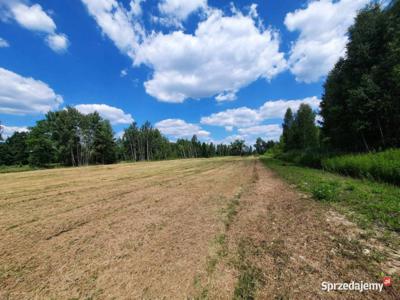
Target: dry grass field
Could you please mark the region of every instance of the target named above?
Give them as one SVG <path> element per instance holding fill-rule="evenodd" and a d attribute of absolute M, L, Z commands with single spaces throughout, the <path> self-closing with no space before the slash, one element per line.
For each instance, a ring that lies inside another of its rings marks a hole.
<path fill-rule="evenodd" d="M 321 281 L 339 282 L 349 280 L 375 281 L 370 259 L 340 254 L 355 251 L 351 238 L 357 239 L 358 228 L 341 216 L 295 190 L 281 180 L 254 158 L 217 158 L 114 165 L 0 174 L 0 299 L 177 299 L 196 298 L 223 299 L 240 298 L 244 299 L 329 298 L 334 299 L 343 294 L 321 292 Z M 396 295 L 386 291 L 383 295 L 352 293 L 351 299 L 378 299 L 383 296 L 390 300 Z"/>

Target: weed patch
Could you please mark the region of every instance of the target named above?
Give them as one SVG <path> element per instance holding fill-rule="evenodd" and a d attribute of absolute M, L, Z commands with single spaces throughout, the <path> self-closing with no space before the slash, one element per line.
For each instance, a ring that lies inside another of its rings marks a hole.
<path fill-rule="evenodd" d="M 348 176 L 379 181 L 393 184 L 400 185 L 400 149 L 391 149 L 383 152 L 338 156 L 322 160 L 322 167 L 326 170 Z"/>
<path fill-rule="evenodd" d="M 264 283 L 264 277 L 261 269 L 257 267 L 252 263 L 251 258 L 255 253 L 259 253 L 259 249 L 251 240 L 247 239 L 243 239 L 239 242 L 238 249 L 238 256 L 235 265 L 239 272 L 239 278 L 234 291 L 234 299 L 254 299 L 258 286 L 263 285 Z"/>
<path fill-rule="evenodd" d="M 264 157 L 260 159 L 271 169 L 290 183 L 294 184 L 304 191 L 312 194 L 315 199 L 326 201 L 347 215 L 364 229 L 373 225 L 377 225 L 385 230 L 400 232 L 400 188 L 395 186 L 377 182 L 346 177 L 334 174 L 321 170 L 301 167 L 292 165 L 288 165 L 278 160 Z"/>

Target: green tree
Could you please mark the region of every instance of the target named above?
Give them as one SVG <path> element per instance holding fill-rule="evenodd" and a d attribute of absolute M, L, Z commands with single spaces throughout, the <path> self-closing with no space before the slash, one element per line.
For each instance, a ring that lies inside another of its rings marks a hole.
<path fill-rule="evenodd" d="M 288 108 L 285 114 L 283 123 L 282 125 L 283 131 L 281 139 L 285 151 L 296 148 L 295 147 L 293 137 L 294 133 L 293 130 L 294 118 L 292 110 Z"/>
<path fill-rule="evenodd" d="M 265 153 L 267 150 L 267 144 L 262 138 L 258 137 L 256 140 L 256 143 L 254 145 L 255 150 L 257 154 L 261 155 Z"/>
<path fill-rule="evenodd" d="M 100 164 L 111 164 L 116 162 L 116 146 L 114 138 L 114 134 L 111 126 L 109 120 L 101 120 L 97 123 L 96 130 L 94 135 L 93 150 L 93 163 Z"/>
<path fill-rule="evenodd" d="M 55 153 L 55 144 L 51 137 L 50 126 L 46 120 L 36 122 L 36 126 L 32 127 L 30 131 L 27 139 L 27 143 L 29 154 L 29 163 L 34 166 L 46 166 L 54 161 Z"/>
<path fill-rule="evenodd" d="M 4 148 L 6 149 L 4 154 L 5 156 L 4 160 L 5 160 L 4 164 L 11 165 L 24 165 L 28 164 L 28 160 L 29 154 L 27 144 L 28 132 L 15 132 L 12 136 L 7 139 L 4 144 Z"/>
<path fill-rule="evenodd" d="M 315 114 L 310 106 L 306 104 L 301 104 L 296 114 L 292 128 L 293 132 L 293 138 L 294 148 L 303 150 L 309 148 L 317 147 L 319 142 L 318 141 L 318 129 L 315 123 Z"/>
<path fill-rule="evenodd" d="M 321 114 L 324 120 L 322 127 L 323 140 L 329 145 L 334 148 L 347 151 L 366 151 L 400 146 L 400 100 L 400 39 L 400 1 L 393 1 L 384 11 L 378 4 L 371 5 L 359 13 L 354 24 L 349 30 L 349 40 L 346 58 L 341 59 L 330 73 L 324 85 L 324 93 L 321 105 Z"/>
<path fill-rule="evenodd" d="M 237 156 L 241 156 L 244 155 L 245 149 L 245 142 L 246 141 L 237 139 L 230 144 L 230 149 L 231 155 Z"/>

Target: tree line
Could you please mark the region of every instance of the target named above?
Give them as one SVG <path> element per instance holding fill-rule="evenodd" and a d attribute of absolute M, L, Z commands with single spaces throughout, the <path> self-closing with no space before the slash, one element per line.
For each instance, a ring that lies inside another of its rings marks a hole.
<path fill-rule="evenodd" d="M 331 148 L 346 151 L 371 151 L 400 146 L 400 1 L 392 1 L 385 9 L 376 4 L 369 6 L 360 12 L 356 18 L 355 23 L 348 31 L 349 41 L 346 48 L 346 56 L 340 59 L 330 73 L 325 83 L 321 106 L 321 114 L 323 118 L 322 131 L 323 142 Z"/>
<path fill-rule="evenodd" d="M 47 113 L 44 119 L 37 122 L 35 126 L 31 127 L 28 132 L 16 132 L 0 144 L 0 165 L 29 165 L 42 167 L 57 164 L 67 166 L 80 166 L 96 164 L 109 164 L 121 161 L 143 161 L 188 158 L 204 158 L 220 156 L 260 154 L 264 153 L 268 147 L 273 147 L 273 142 L 266 142 L 259 138 L 254 148 L 247 146 L 243 140 L 236 140 L 229 144 L 219 144 L 200 142 L 195 134 L 191 139 L 179 139 L 175 142 L 169 141 L 158 129 L 153 127 L 150 122 L 145 122 L 141 127 L 134 123 L 124 130 L 122 137 L 116 139 L 109 121 L 104 119 L 96 112 L 89 114 L 83 114 L 74 108 L 68 107 L 62 110 Z M 0 126 L 0 138 L 2 141 Z"/>

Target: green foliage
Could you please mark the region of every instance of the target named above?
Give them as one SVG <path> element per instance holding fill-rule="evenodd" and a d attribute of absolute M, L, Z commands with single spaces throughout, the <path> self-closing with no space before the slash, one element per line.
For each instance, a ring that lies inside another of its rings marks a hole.
<path fill-rule="evenodd" d="M 151 123 L 147 122 L 139 129 L 135 123 L 131 124 L 124 132 L 122 139 L 116 142 L 119 148 L 119 156 L 121 160 L 139 161 L 144 160 L 157 160 L 183 158 L 205 158 L 219 156 L 238 155 L 249 154 L 242 140 L 239 145 L 236 141 L 230 145 L 222 144 L 216 145 L 212 143 L 201 143 L 195 134 L 191 140 L 183 139 L 179 139 L 175 142 L 171 142 L 161 134 L 159 130 L 151 127 Z"/>
<path fill-rule="evenodd" d="M 400 188 L 395 186 L 376 182 L 345 177 L 321 170 L 300 167 L 293 165 L 289 165 L 279 160 L 263 157 L 262 160 L 268 167 L 276 172 L 285 179 L 291 183 L 296 184 L 300 189 L 313 195 L 318 199 L 325 200 L 336 208 L 346 213 L 363 227 L 367 227 L 373 224 L 379 225 L 389 230 L 393 231 L 400 232 Z"/>
<path fill-rule="evenodd" d="M 322 182 L 312 187 L 312 193 L 313 197 L 319 200 L 333 201 L 337 199 L 338 193 L 339 185 L 337 181 L 331 181 L 329 182 Z"/>
<path fill-rule="evenodd" d="M 393 1 L 386 10 L 382 10 L 379 5 L 371 5 L 359 13 L 354 24 L 349 31 L 349 40 L 346 58 L 339 61 L 329 75 L 325 84 L 325 89 L 321 106 L 321 114 L 324 120 L 322 130 L 324 141 L 333 148 L 348 151 L 368 151 L 400 146 L 400 101 L 400 1 Z"/>
<path fill-rule="evenodd" d="M 295 149 L 294 141 L 293 136 L 293 131 L 294 117 L 291 109 L 289 107 L 286 112 L 284 117 L 284 121 L 282 125 L 283 131 L 281 139 L 285 151 L 287 151 L 291 149 Z"/>
<path fill-rule="evenodd" d="M 0 165 L 24 165 L 28 163 L 28 159 L 29 153 L 27 147 L 26 141 L 29 133 L 23 132 L 15 132 L 12 136 L 8 138 L 5 142 L 0 144 Z"/>
<path fill-rule="evenodd" d="M 240 156 L 244 154 L 245 150 L 245 142 L 244 140 L 240 140 L 236 139 L 238 140 L 233 141 L 230 146 L 231 148 L 231 154 L 233 155 Z"/>
<path fill-rule="evenodd" d="M 0 141 L 3 141 L 3 135 L 2 137 L 3 131 L 3 126 L 1 124 L 1 120 L 0 123 Z"/>
<path fill-rule="evenodd" d="M 278 158 L 278 159 L 299 165 L 305 166 L 313 168 L 321 168 L 323 159 L 327 158 L 332 156 L 334 154 L 320 148 L 310 148 L 305 150 L 293 150 L 286 152 L 281 153 L 277 153 L 274 157 Z"/>
<path fill-rule="evenodd" d="M 255 144 L 254 143 L 255 152 L 260 155 L 264 154 L 267 151 L 275 146 L 275 142 L 271 140 L 267 142 L 265 142 L 262 138 L 258 137 Z"/>
<path fill-rule="evenodd" d="M 29 150 L 29 164 L 33 166 L 37 166 L 42 167 L 46 166 L 54 161 L 56 151 L 54 142 L 51 138 L 51 134 L 47 120 L 43 120 L 37 122 L 36 126 L 32 127 L 27 139 L 27 146 Z"/>
<path fill-rule="evenodd" d="M 283 125 L 282 123 L 283 131 L 281 141 L 283 145 L 283 149 L 287 152 L 293 150 L 304 150 L 310 148 L 316 148 L 319 144 L 318 128 L 315 124 L 315 114 L 312 110 L 310 106 L 306 104 L 301 104 L 297 113 L 293 116 L 292 110 L 288 108 L 285 115 Z"/>
<path fill-rule="evenodd" d="M 400 185 L 400 149 L 391 149 L 383 152 L 352 155 L 347 155 L 329 158 L 322 161 L 323 168 L 329 171 L 336 172 L 348 176 L 371 179 L 384 182 Z"/>

